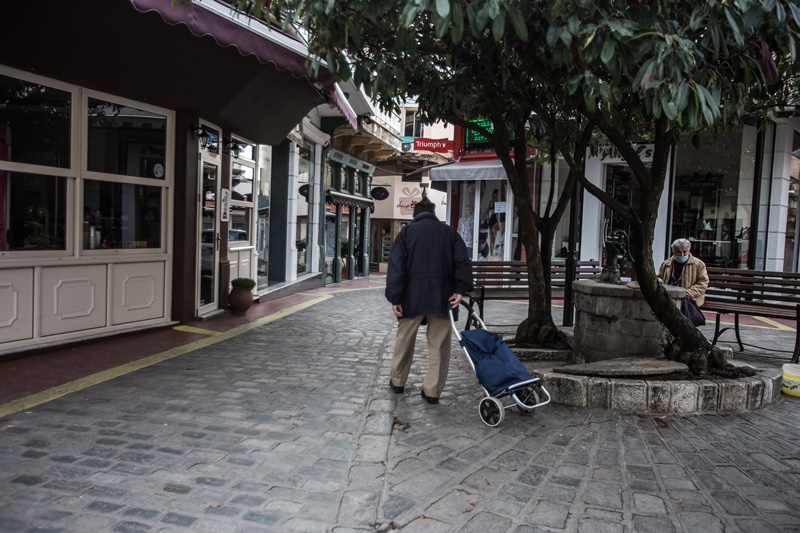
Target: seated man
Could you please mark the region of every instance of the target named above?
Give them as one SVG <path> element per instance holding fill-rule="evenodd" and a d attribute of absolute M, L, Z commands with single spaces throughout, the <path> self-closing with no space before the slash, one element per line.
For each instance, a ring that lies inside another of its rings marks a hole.
<path fill-rule="evenodd" d="M 685 289 L 685 297 L 695 302 L 699 308 L 704 302 L 704 296 L 709 284 L 709 280 L 706 266 L 703 261 L 690 254 L 691 241 L 681 238 L 674 241 L 671 246 L 673 256 L 665 260 L 659 268 L 657 278 L 663 283 L 670 285 L 679 286 Z"/>
<path fill-rule="evenodd" d="M 681 312 L 697 327 L 705 324 L 705 318 L 699 308 L 704 302 L 705 295 L 709 282 L 706 265 L 699 259 L 690 254 L 691 241 L 684 239 L 676 239 L 671 246 L 673 256 L 664 261 L 659 269 L 658 279 L 663 283 L 679 286 L 685 289 L 685 296 L 681 306 Z"/>

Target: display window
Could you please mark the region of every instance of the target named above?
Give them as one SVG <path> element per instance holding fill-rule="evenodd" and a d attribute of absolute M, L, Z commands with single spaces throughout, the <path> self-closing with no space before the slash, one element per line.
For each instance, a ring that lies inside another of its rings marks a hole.
<path fill-rule="evenodd" d="M 62 177 L 32 174 L 20 172 L 8 172 L 0 171 L 0 221 L 0 251 L 23 251 L 66 250 L 66 215 L 67 209 L 66 178 Z"/>
<path fill-rule="evenodd" d="M 89 97 L 87 104 L 87 167 L 89 171 L 115 175 L 163 180 L 166 175 L 165 156 L 167 140 L 166 135 L 166 116 L 114 101 Z"/>
<path fill-rule="evenodd" d="M 81 187 L 83 228 L 80 238 L 83 250 L 97 250 L 164 249 L 164 211 L 166 187 L 170 171 L 167 154 L 167 114 L 159 110 L 117 98 L 86 91 L 83 102 L 84 136 L 83 151 L 85 174 Z"/>
<path fill-rule="evenodd" d="M 50 252 L 66 255 L 87 250 L 115 249 L 164 250 L 167 193 L 172 181 L 170 144 L 171 112 L 3 67 L 0 71 L 0 252 L 15 254 Z"/>
<path fill-rule="evenodd" d="M 75 104 L 75 88 L 33 76 L 24 79 L 13 75 L 17 72 L 4 68 L 0 73 L 0 254 L 23 255 L 28 252 L 67 254 L 70 249 L 68 217 L 77 173 L 73 149 L 74 145 L 71 118 Z"/>
<path fill-rule="evenodd" d="M 677 145 L 673 197 L 671 242 L 679 238 L 686 238 L 692 242 L 691 253 L 701 259 L 709 266 L 747 268 L 753 199 L 753 182 L 756 171 L 754 158 L 745 155 L 756 153 L 756 129 L 750 125 L 733 129 L 732 133 L 703 141 L 698 149 L 687 140 Z"/>
<path fill-rule="evenodd" d="M 71 148 L 72 144 L 71 119 L 73 96 L 72 92 L 43 84 L 0 74 L 0 161 L 37 165 L 59 168 L 71 168 Z"/>
<path fill-rule="evenodd" d="M 162 205 L 160 188 L 122 183 L 115 183 L 84 180 L 84 202 L 83 237 L 84 249 L 122 249 L 161 248 L 161 235 Z"/>

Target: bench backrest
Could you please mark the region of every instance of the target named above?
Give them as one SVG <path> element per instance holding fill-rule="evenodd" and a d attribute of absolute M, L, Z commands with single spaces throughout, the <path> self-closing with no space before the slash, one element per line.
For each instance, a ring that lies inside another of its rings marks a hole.
<path fill-rule="evenodd" d="M 527 287 L 528 281 L 527 263 L 520 261 L 475 261 L 472 265 L 473 278 L 476 287 L 510 287 L 514 286 Z M 589 279 L 599 277 L 602 271 L 599 261 L 577 261 L 576 279 Z M 566 265 L 564 261 L 552 262 L 551 269 L 551 286 L 564 288 L 566 275 Z"/>
<path fill-rule="evenodd" d="M 750 304 L 777 307 L 794 307 L 800 303 L 800 274 L 769 271 L 745 270 L 717 267 L 708 267 L 708 271 L 710 283 L 706 293 L 706 302 L 719 303 L 729 302 L 734 300 Z"/>

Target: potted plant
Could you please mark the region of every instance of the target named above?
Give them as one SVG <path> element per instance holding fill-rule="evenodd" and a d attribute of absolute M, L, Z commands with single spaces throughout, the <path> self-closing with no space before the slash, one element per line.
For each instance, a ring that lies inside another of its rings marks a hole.
<path fill-rule="evenodd" d="M 231 280 L 231 284 L 232 288 L 229 294 L 229 303 L 232 313 L 236 315 L 245 315 L 253 303 L 253 298 L 252 289 L 255 287 L 256 283 L 253 279 L 241 277 Z"/>

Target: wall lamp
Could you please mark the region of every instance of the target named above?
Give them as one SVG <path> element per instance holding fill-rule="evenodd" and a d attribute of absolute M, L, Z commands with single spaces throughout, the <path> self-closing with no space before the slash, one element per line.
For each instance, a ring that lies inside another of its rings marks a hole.
<path fill-rule="evenodd" d="M 191 136 L 192 140 L 199 138 L 200 142 L 202 148 L 207 148 L 209 143 L 210 138 L 210 134 L 204 126 L 191 125 L 190 128 Z"/>
<path fill-rule="evenodd" d="M 371 113 L 365 113 L 365 114 L 358 116 L 359 122 L 368 125 L 372 125 L 373 121 L 371 117 Z"/>
<path fill-rule="evenodd" d="M 228 149 L 230 153 L 233 158 L 238 158 L 243 148 L 243 145 L 236 141 L 232 139 L 225 139 L 224 142 L 224 146 Z"/>

